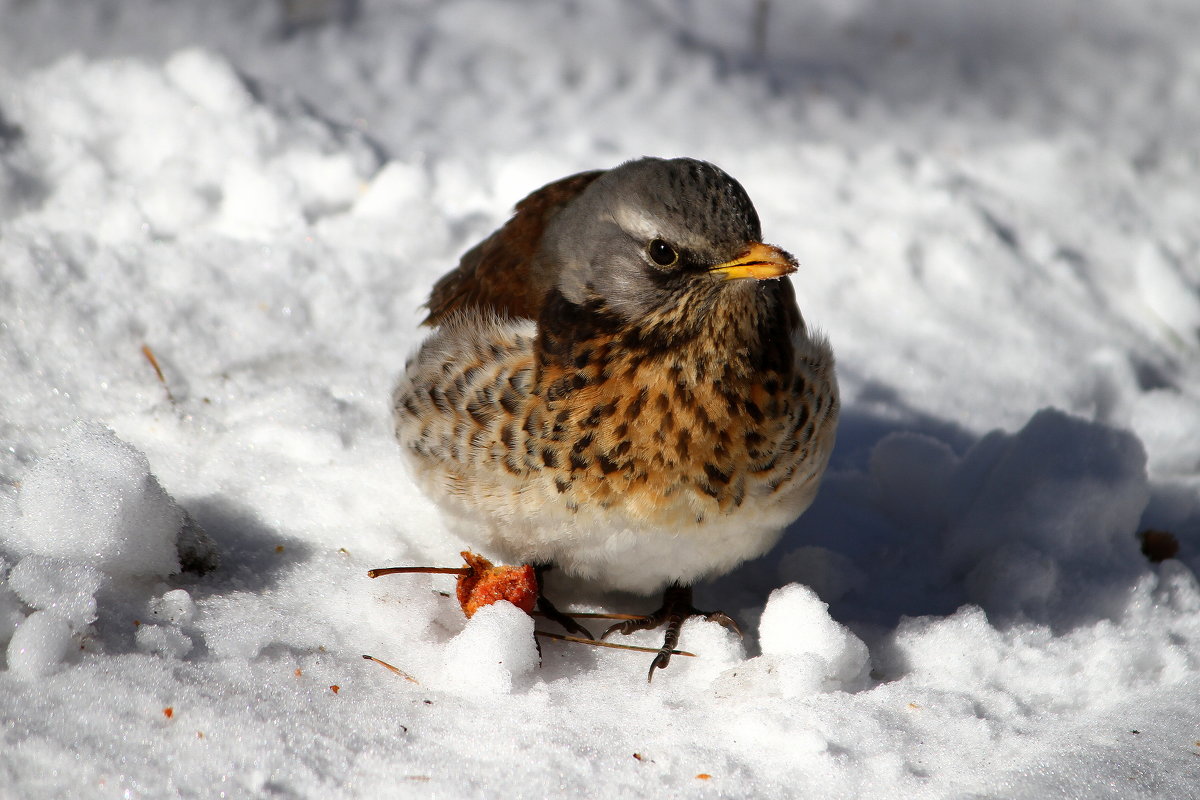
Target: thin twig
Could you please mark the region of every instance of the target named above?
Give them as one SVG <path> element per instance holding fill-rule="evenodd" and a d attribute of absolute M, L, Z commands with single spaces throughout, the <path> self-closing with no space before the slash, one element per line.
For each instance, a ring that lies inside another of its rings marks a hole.
<path fill-rule="evenodd" d="M 149 345 L 143 344 L 141 348 L 142 353 L 152 367 L 160 383 L 163 387 L 167 398 L 171 405 L 176 405 L 176 400 L 172 393 L 157 359 Z"/>
<path fill-rule="evenodd" d="M 398 668 L 391 664 L 370 655 L 364 654 L 362 658 L 379 664 L 387 669 L 411 682 L 419 685 L 419 681 L 411 675 Z"/>
<path fill-rule="evenodd" d="M 423 573 L 434 574 L 447 574 L 462 575 L 471 573 L 471 569 L 466 567 L 456 568 L 424 567 L 392 567 L 388 568 L 379 568 L 368 570 L 367 575 L 370 579 L 388 575 L 399 574 Z"/>
<path fill-rule="evenodd" d="M 566 616 L 573 618 L 596 619 L 625 620 L 641 620 L 645 618 L 645 615 L 608 613 L 604 612 L 561 612 Z M 529 613 L 535 616 L 545 617 L 546 615 L 536 610 Z"/>
<path fill-rule="evenodd" d="M 553 633 L 535 629 L 534 634 L 546 638 L 563 641 L 608 648 L 639 652 L 660 653 L 660 648 L 645 647 L 597 640 L 590 640 L 579 637 Z M 694 653 L 678 650 L 671 650 L 670 654 L 692 657 L 698 657 Z"/>

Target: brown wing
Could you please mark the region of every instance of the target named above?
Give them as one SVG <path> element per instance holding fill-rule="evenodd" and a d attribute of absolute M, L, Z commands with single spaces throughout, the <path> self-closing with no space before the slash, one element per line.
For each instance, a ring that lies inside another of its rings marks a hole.
<path fill-rule="evenodd" d="M 513 216 L 504 226 L 463 255 L 457 268 L 444 276 L 435 284 L 428 302 L 429 313 L 423 324 L 435 327 L 454 311 L 470 309 L 491 310 L 501 317 L 537 319 L 545 287 L 536 286 L 531 267 L 532 258 L 547 225 L 554 216 L 604 171 L 589 171 L 564 178 L 536 190 L 518 203 Z"/>

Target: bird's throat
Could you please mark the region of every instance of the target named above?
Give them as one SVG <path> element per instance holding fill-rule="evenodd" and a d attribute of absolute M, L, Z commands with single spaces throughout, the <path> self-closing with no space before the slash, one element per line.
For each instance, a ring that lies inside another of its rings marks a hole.
<path fill-rule="evenodd" d="M 626 378 L 639 373 L 667 375 L 671 382 L 694 386 L 717 379 L 754 380 L 769 372 L 790 372 L 793 359 L 793 340 L 797 328 L 803 326 L 790 282 L 784 281 L 743 281 L 698 287 L 638 320 L 626 320 L 597 298 L 581 304 L 571 302 L 555 289 L 548 294 L 539 320 L 535 359 L 539 371 L 574 373 L 571 384 L 581 386 L 617 375 Z"/>

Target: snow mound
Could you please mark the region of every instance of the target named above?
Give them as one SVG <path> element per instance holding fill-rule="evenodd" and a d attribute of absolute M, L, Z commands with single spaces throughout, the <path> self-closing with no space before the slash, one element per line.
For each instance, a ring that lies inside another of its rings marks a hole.
<path fill-rule="evenodd" d="M 952 520 L 945 539 L 944 562 L 953 572 L 964 571 L 969 598 L 995 614 L 1054 622 L 1072 622 L 1082 615 L 1113 616 L 1122 609 L 1124 591 L 1148 568 L 1137 542 L 1138 523 L 1149 498 L 1144 449 L 1135 435 L 1051 410 L 1039 411 L 1016 435 L 992 434 L 980 441 L 963 460 L 951 482 L 953 491 Z"/>
<path fill-rule="evenodd" d="M 918 541 L 922 547 L 931 546 L 947 582 L 962 586 L 965 598 L 999 620 L 1026 620 L 1066 626 L 1097 618 L 1114 618 L 1122 612 L 1130 589 L 1149 568 L 1136 536 L 1150 497 L 1144 446 L 1135 434 L 1045 408 L 1014 433 L 995 431 L 981 438 L 960 458 L 944 443 L 923 435 L 906 432 L 885 436 L 871 452 L 870 473 L 875 504 L 901 529 L 937 539 Z"/>
<path fill-rule="evenodd" d="M 869 655 L 866 645 L 848 629 L 830 617 L 827 606 L 811 588 L 797 584 L 789 584 L 772 592 L 764 609 L 759 626 L 759 639 L 763 655 L 757 659 L 767 662 L 750 668 L 772 672 L 780 693 L 788 697 L 831 691 L 853 691 L 866 687 L 869 670 Z"/>
<path fill-rule="evenodd" d="M 84 422 L 76 425 L 68 432 L 66 441 L 34 466 L 24 480 L 17 500 L 21 515 L 8 533 L 0 532 L 0 546 L 14 554 L 44 556 L 90 566 L 112 575 L 167 575 L 180 571 L 175 541 L 184 524 L 184 514 L 151 473 L 146 456 L 102 425 Z"/>
<path fill-rule="evenodd" d="M 469 619 L 463 629 L 445 646 L 443 671 L 440 677 L 448 690 L 469 694 L 507 694 L 526 685 L 539 664 L 538 648 L 535 642 L 533 618 L 505 600 L 481 608 Z"/>
<path fill-rule="evenodd" d="M 103 576 L 97 569 L 89 565 L 38 556 L 27 556 L 14 567 L 9 576 L 9 584 L 13 592 L 26 604 L 34 609 L 50 611 L 70 624 L 77 631 L 96 620 L 97 614 L 96 594 L 103 584 Z"/>
<path fill-rule="evenodd" d="M 19 625 L 25 618 L 22 608 L 22 603 L 10 586 L 4 581 L 0 579 L 0 646 L 6 645 Z"/>
<path fill-rule="evenodd" d="M 135 635 L 135 639 L 138 649 L 144 652 L 158 654 L 168 658 L 181 659 L 189 653 L 193 647 L 192 639 L 177 629 L 169 626 L 148 624 L 143 624 L 138 627 Z"/>
<path fill-rule="evenodd" d="M 56 671 L 65 657 L 72 641 L 72 631 L 67 621 L 52 611 L 36 611 L 22 622 L 10 640 L 7 652 L 8 667 L 13 673 L 23 677 L 39 677 Z"/>
<path fill-rule="evenodd" d="M 184 589 L 169 590 L 151 604 L 151 614 L 153 618 L 174 624 L 190 624 L 196 615 L 196 606 L 190 594 Z"/>

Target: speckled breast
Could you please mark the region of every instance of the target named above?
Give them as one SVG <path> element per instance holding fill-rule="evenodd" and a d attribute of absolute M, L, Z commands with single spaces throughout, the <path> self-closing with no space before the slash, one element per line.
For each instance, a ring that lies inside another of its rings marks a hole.
<path fill-rule="evenodd" d="M 832 446 L 838 399 L 827 346 L 804 337 L 785 343 L 788 357 L 776 361 L 782 368 L 751 371 L 734 360 L 655 353 L 602 337 L 572 343 L 567 359 L 535 353 L 533 323 L 495 323 L 483 326 L 477 321 L 447 325 L 427 341 L 408 368 L 394 395 L 396 431 L 426 482 L 501 523 L 544 514 L 540 504 L 554 504 L 566 512 L 607 510 L 654 527 L 695 524 L 751 506 L 774 505 L 803 490 L 810 498 Z"/>

